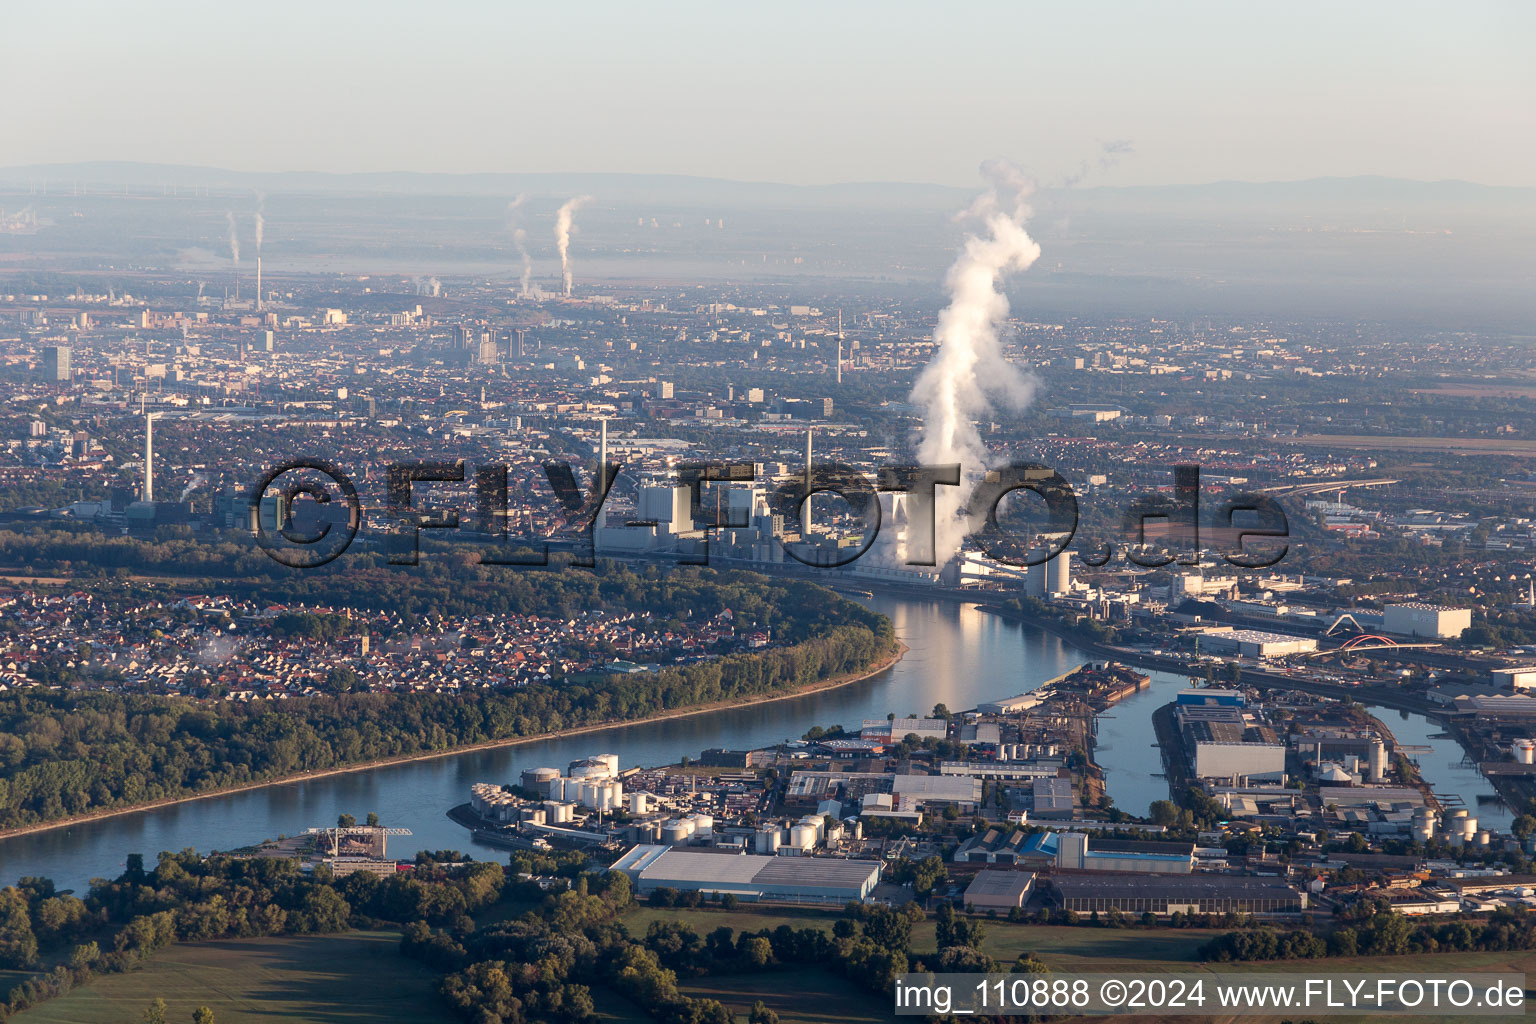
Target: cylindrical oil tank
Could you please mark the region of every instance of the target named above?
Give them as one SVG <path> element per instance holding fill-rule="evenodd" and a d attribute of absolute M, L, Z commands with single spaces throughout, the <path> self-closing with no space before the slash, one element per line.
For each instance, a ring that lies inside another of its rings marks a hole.
<path fill-rule="evenodd" d="M 754 852 L 761 854 L 776 854 L 782 843 L 782 830 L 777 827 L 765 827 L 757 830 L 754 836 Z"/>

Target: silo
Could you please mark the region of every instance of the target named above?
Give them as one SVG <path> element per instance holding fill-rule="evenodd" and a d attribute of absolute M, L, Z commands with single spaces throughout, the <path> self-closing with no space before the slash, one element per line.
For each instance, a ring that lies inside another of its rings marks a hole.
<path fill-rule="evenodd" d="M 642 792 L 630 792 L 627 797 L 628 809 L 631 814 L 642 815 L 648 812 L 649 794 Z"/>
<path fill-rule="evenodd" d="M 759 854 L 776 854 L 782 843 L 782 831 L 778 826 L 758 828 L 754 836 L 754 851 Z"/>
<path fill-rule="evenodd" d="M 620 770 L 619 765 L 619 758 L 617 754 L 609 753 L 599 755 L 596 759 L 603 763 L 610 777 L 617 778 Z"/>
<path fill-rule="evenodd" d="M 713 816 L 706 814 L 700 813 L 692 816 L 692 820 L 694 824 L 694 834 L 703 837 L 709 837 L 713 835 Z"/>
<path fill-rule="evenodd" d="M 661 828 L 662 842 L 666 844 L 673 845 L 686 842 L 692 832 L 690 825 L 684 820 L 671 820 L 664 823 Z"/>
<path fill-rule="evenodd" d="M 808 851 L 814 848 L 816 841 L 816 830 L 815 826 L 800 822 L 790 828 L 790 846 L 799 850 Z"/>

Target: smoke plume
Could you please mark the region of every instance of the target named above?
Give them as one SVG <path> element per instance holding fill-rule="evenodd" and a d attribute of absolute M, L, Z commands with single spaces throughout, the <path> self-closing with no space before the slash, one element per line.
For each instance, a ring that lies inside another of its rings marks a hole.
<path fill-rule="evenodd" d="M 201 472 L 197 470 L 192 476 L 181 492 L 178 498 L 178 502 L 185 502 L 190 494 L 207 481 L 207 477 Z"/>
<path fill-rule="evenodd" d="M 238 264 L 240 257 L 240 251 L 235 218 L 233 212 L 227 212 L 226 217 L 228 228 L 228 238 L 231 256 L 233 262 Z"/>
<path fill-rule="evenodd" d="M 561 206 L 556 214 L 555 235 L 561 264 L 564 294 L 570 296 L 572 288 L 572 274 L 568 255 L 573 216 L 576 209 L 590 201 L 592 197 L 585 195 L 571 198 Z"/>
<path fill-rule="evenodd" d="M 531 293 L 532 264 L 526 241 L 527 236 L 526 231 L 520 224 L 521 217 L 517 212 L 526 200 L 526 195 L 520 194 L 508 204 L 509 219 L 513 229 L 512 233 L 514 244 L 521 259 L 520 296 L 527 299 Z"/>
<path fill-rule="evenodd" d="M 980 221 L 980 230 L 967 234 L 961 253 L 948 271 L 945 286 L 950 300 L 940 315 L 934 336 L 938 349 L 915 383 L 910 400 L 924 409 L 924 429 L 916 447 L 922 465 L 961 464 L 960 487 L 937 487 L 935 517 L 938 564 L 957 554 L 969 529 L 964 517 L 969 498 L 991 459 L 975 423 L 978 418 L 991 412 L 997 403 L 1019 410 L 1033 397 L 1033 380 L 1003 357 L 998 333 L 1009 312 L 1009 303 L 1000 285 L 1009 274 L 1027 269 L 1041 253 L 1023 226 L 1031 211 L 1025 201 L 1034 186 L 1015 167 L 1002 161 L 988 161 L 981 169 L 992 185 L 961 217 Z"/>

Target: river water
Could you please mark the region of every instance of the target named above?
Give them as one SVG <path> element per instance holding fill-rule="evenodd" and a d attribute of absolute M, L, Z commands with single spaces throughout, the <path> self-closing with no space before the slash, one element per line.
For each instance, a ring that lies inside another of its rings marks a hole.
<path fill-rule="evenodd" d="M 522 769 L 544 765 L 563 767 L 576 757 L 615 752 L 624 766 L 667 764 L 710 747 L 745 749 L 800 736 L 813 725 L 843 724 L 855 729 L 862 719 L 929 712 L 939 702 L 955 710 L 1026 691 L 1089 660 L 1087 655 L 1049 633 L 1004 621 L 973 606 L 880 596 L 864 602 L 891 617 L 898 635 L 911 649 L 895 667 L 857 684 L 790 700 L 408 763 L 212 798 L 0 840 L 0 886 L 30 874 L 51 877 L 62 888 L 83 889 L 92 877 L 116 876 L 130 853 L 144 853 L 150 862 L 160 850 L 227 849 L 336 822 L 337 814 L 377 812 L 384 823 L 411 829 L 414 835 L 393 840 L 390 853 L 405 857 L 419 849 L 472 849 L 478 857 L 505 857 L 505 853 L 472 845 L 467 831 L 446 819 L 445 811 L 467 799 L 471 783 L 515 781 Z M 1151 801 L 1168 796 L 1149 718 L 1186 680 L 1180 676 L 1154 672 L 1152 687 L 1116 705 L 1098 724 L 1098 761 L 1106 768 L 1109 793 L 1123 810 L 1142 815 Z M 1419 757 L 1425 775 L 1440 793 L 1458 793 L 1486 824 L 1508 824 L 1508 814 L 1477 802 L 1477 796 L 1493 791 L 1475 770 L 1458 768 L 1462 753 L 1454 741 L 1430 739 L 1440 729 L 1421 717 L 1378 711 L 1401 742 L 1434 746 L 1436 753 Z"/>

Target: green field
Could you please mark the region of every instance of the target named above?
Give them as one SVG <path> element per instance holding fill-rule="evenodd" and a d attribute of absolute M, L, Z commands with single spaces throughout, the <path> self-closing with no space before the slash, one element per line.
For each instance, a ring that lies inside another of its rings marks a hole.
<path fill-rule="evenodd" d="M 212 1007 L 218 1024 L 271 1024 L 275 1021 L 312 1022 L 319 1024 L 412 1024 L 455 1020 L 437 994 L 439 974 L 398 954 L 398 935 L 393 932 L 355 932 L 340 935 L 238 940 L 176 945 L 158 953 L 143 969 L 126 974 L 100 976 L 88 985 L 13 1018 L 23 1024 L 128 1024 L 139 1021 L 144 1008 L 158 996 L 166 1000 L 170 1024 L 186 1024 L 199 1004 Z"/>
<path fill-rule="evenodd" d="M 1198 959 L 1198 948 L 1221 931 L 1198 929 L 1118 929 L 1018 924 L 988 920 L 983 952 L 1005 964 L 1030 951 L 1053 967 L 1063 970 L 1110 969 L 1132 964 L 1149 969 L 1171 964 L 1187 964 Z M 642 936 L 652 920 L 680 921 L 691 925 L 701 936 L 723 925 L 739 931 L 753 931 L 787 924 L 795 928 L 815 926 L 829 931 L 840 911 L 773 909 L 760 913 L 749 910 L 669 909 L 641 907 L 625 915 L 622 921 L 633 935 Z M 912 950 L 918 954 L 936 952 L 935 924 L 930 920 L 913 925 Z"/>
<path fill-rule="evenodd" d="M 762 973 L 701 977 L 680 983 L 679 988 L 691 996 L 717 999 L 739 1017 L 744 1017 L 754 1002 L 761 1000 L 779 1015 L 781 1024 L 831 1024 L 836 1021 L 851 1024 L 884 1024 L 910 1018 L 898 1018 L 889 1012 L 888 1000 L 855 987 L 828 972 L 814 969 L 788 969 Z"/>

